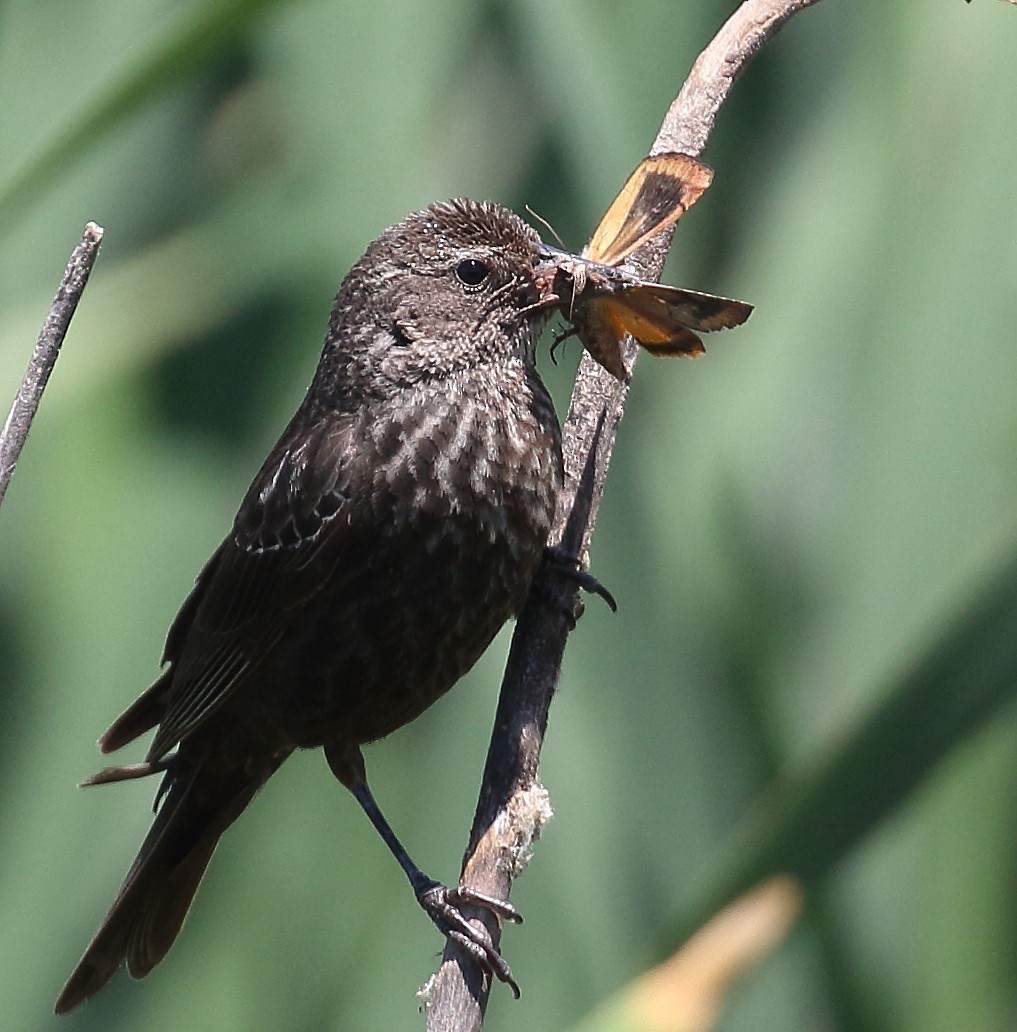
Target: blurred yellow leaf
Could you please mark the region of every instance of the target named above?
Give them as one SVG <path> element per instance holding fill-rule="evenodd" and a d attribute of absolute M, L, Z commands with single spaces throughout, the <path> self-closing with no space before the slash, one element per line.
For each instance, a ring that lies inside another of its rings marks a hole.
<path fill-rule="evenodd" d="M 648 971 L 577 1028 L 576 1032 L 607 1030 L 630 1032 L 706 1032 L 713 1028 L 734 983 L 776 947 L 783 940 L 801 912 L 804 894 L 798 882 L 789 876 L 774 876 L 738 898 L 698 930 L 677 953 L 660 965 Z"/>

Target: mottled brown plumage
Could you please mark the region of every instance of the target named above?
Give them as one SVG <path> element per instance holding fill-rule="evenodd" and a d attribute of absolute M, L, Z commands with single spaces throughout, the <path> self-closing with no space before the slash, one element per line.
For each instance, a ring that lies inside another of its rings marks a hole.
<path fill-rule="evenodd" d="M 336 297 L 319 365 L 304 400 L 250 487 L 230 533 L 203 569 L 168 634 L 162 676 L 106 732 L 99 745 L 107 753 L 157 728 L 144 763 L 108 770 L 91 780 L 96 783 L 164 771 L 158 815 L 108 915 L 56 1003 L 62 1013 L 98 992 L 124 962 L 134 977 L 146 975 L 172 945 L 218 839 L 272 773 L 297 748 L 323 746 L 331 769 L 359 800 L 401 862 L 421 902 L 444 932 L 466 941 L 481 962 L 511 980 L 496 951 L 456 913 L 456 898 L 413 866 L 384 823 L 367 789 L 360 747 L 411 721 L 451 687 L 474 663 L 504 622 L 520 609 L 543 553 L 562 478 L 560 434 L 552 404 L 534 369 L 534 344 L 545 317 L 533 306 L 540 240 L 516 215 L 493 205 L 456 201 L 432 205 L 383 233 L 348 274 Z"/>

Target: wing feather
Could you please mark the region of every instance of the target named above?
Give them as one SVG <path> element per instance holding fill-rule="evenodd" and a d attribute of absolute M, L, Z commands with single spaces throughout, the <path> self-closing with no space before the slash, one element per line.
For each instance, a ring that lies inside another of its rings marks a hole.
<path fill-rule="evenodd" d="M 147 759 L 158 760 L 209 718 L 231 695 L 285 633 L 299 610 L 322 589 L 341 557 L 345 529 L 349 526 L 348 470 L 353 436 L 353 417 L 330 413 L 310 428 L 295 417 L 253 482 L 238 513 L 232 531 L 204 569 L 168 634 L 165 660 L 171 664 L 169 683 L 164 690 L 165 708 Z"/>

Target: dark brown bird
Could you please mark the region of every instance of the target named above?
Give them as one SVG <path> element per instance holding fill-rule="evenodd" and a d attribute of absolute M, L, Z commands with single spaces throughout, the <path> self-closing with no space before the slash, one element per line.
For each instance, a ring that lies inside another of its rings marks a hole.
<path fill-rule="evenodd" d="M 176 938 L 217 841 L 294 749 L 322 746 L 333 773 L 354 794 L 403 867 L 421 904 L 444 933 L 464 943 L 488 970 L 511 983 L 509 969 L 486 937 L 461 917 L 457 904 L 479 900 L 430 880 L 414 865 L 381 815 L 366 784 L 361 747 L 415 719 L 470 669 L 503 624 L 520 610 L 543 554 L 563 476 L 559 423 L 533 363 L 536 339 L 545 319 L 535 283 L 540 256 L 539 237 L 514 214 L 492 204 L 455 200 L 410 215 L 371 244 L 338 289 L 317 370 L 305 398 L 247 492 L 228 536 L 207 563 L 167 634 L 163 675 L 101 736 L 100 749 L 108 753 L 157 728 L 144 762 L 97 773 L 92 784 L 163 772 L 157 817 L 106 918 L 56 1001 L 61 1014 L 97 993 L 124 963 L 132 976 L 142 978 L 162 959 Z M 510 905 L 478 899 L 506 918 L 515 915 Z"/>

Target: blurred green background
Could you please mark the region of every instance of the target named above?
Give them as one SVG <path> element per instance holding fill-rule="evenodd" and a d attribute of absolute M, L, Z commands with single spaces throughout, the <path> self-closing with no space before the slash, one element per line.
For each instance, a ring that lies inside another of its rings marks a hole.
<path fill-rule="evenodd" d="M 514 896 L 527 921 L 503 940 L 524 997 L 494 990 L 488 1028 L 565 1030 L 668 951 L 730 885 L 796 855 L 811 855 L 811 910 L 785 945 L 737 987 L 721 1020 L 723 1030 L 944 1030 L 1014 1028 L 1017 763 L 1006 571 L 1017 539 L 1017 203 L 1017 10 L 991 1 L 826 2 L 794 19 L 737 85 L 704 158 L 718 170 L 714 187 L 680 225 L 666 281 L 747 299 L 759 307 L 745 328 L 713 339 L 697 363 L 639 360 L 593 548 L 592 568 L 621 601 L 617 617 L 593 599 L 569 645 L 542 766 L 557 812 Z M 94 739 L 154 676 L 169 621 L 311 376 L 337 281 L 382 228 L 435 198 L 466 194 L 534 208 L 578 248 L 647 146 L 693 59 L 733 6 L 730 2 L 445 2 L 9 0 L 0 3 L 0 405 L 13 395 L 69 251 L 89 218 L 107 228 L 102 253 L 0 517 L 0 914 L 0 1022 L 6 1029 L 127 1030 L 411 1029 L 423 1026 L 414 996 L 441 947 L 379 839 L 315 753 L 289 761 L 224 841 L 177 947 L 143 985 L 123 978 L 69 1019 L 51 1017 L 53 999 L 106 909 L 149 823 L 154 781 L 78 793 L 74 783 L 102 765 Z M 415 858 L 434 876 L 454 879 L 472 814 L 508 637 L 502 637 L 467 680 L 415 724 L 367 751 L 373 789 Z M 563 412 L 578 350 L 542 369 Z M 866 715 L 903 697 L 891 727 Z M 971 601 L 1000 575 L 984 620 Z M 970 644 L 970 685 L 949 663 Z M 831 793 L 808 795 L 834 757 Z M 961 711 L 989 680 L 998 687 L 970 713 Z M 978 632 L 999 624 L 995 654 Z M 802 792 L 806 819 L 786 820 Z"/>

